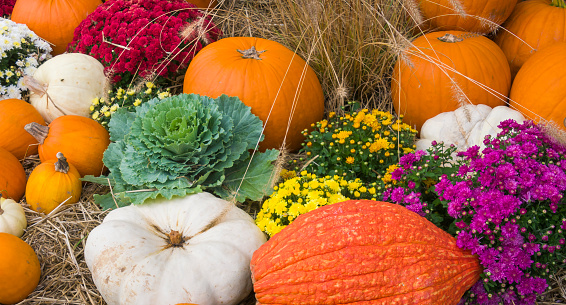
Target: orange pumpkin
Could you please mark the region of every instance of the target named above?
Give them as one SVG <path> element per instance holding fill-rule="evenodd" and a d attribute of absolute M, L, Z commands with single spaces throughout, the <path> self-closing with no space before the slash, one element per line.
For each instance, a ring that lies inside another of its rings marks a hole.
<path fill-rule="evenodd" d="M 80 198 L 82 190 L 82 186 L 80 174 L 74 166 L 68 162 L 62 153 L 58 153 L 56 159 L 43 162 L 34 168 L 29 177 L 26 187 L 26 202 L 30 205 L 33 210 L 48 214 L 62 203 L 67 204 L 72 204 L 78 202 Z"/>
<path fill-rule="evenodd" d="M 10 198 L 18 202 L 24 196 L 26 181 L 26 174 L 22 165 L 16 157 L 5 149 L 0 147 L 0 195 L 5 198 Z"/>
<path fill-rule="evenodd" d="M 442 31 L 429 33 L 419 37 L 412 42 L 413 46 L 403 51 L 394 67 L 391 86 L 393 106 L 397 114 L 404 115 L 404 121 L 419 131 L 425 121 L 443 112 L 453 111 L 465 104 L 484 104 L 493 107 L 504 105 L 506 101 L 511 85 L 510 70 L 505 56 L 501 50 L 494 42 L 483 36 L 459 31 Z"/>
<path fill-rule="evenodd" d="M 188 0 L 186 1 L 193 4 L 196 6 L 201 9 L 207 9 L 216 7 L 217 3 L 217 1 L 215 0 Z"/>
<path fill-rule="evenodd" d="M 508 59 L 511 70 L 512 77 L 514 78 L 520 68 L 530 56 L 549 45 L 558 42 L 566 42 L 566 5 L 564 0 L 531 0 L 519 2 L 511 15 L 502 26 L 506 29 L 499 30 L 494 40 L 500 47 Z"/>
<path fill-rule="evenodd" d="M 46 124 L 40 113 L 30 104 L 22 100 L 16 99 L 6 99 L 0 101 L 0 147 L 4 148 L 14 155 L 17 159 L 23 159 L 28 156 L 38 153 L 37 145 L 38 143 L 35 138 L 25 131 L 24 126 L 29 123 L 34 122 L 41 124 Z"/>
<path fill-rule="evenodd" d="M 464 292 L 477 282 L 483 270 L 477 257 L 468 250 L 464 251 L 456 245 L 456 239 L 426 219 L 402 206 L 390 203 L 366 200 L 351 200 L 321 207 L 300 216 L 253 253 L 251 264 L 252 276 L 257 304 L 417 304 L 454 305 L 458 303 Z"/>
<path fill-rule="evenodd" d="M 107 130 L 97 122 L 90 118 L 73 115 L 65 115 L 55 119 L 47 126 L 34 123 L 26 125 L 26 130 L 36 138 L 40 144 L 38 148 L 39 155 L 41 162 L 56 158 L 57 152 L 62 152 L 69 162 L 74 165 L 82 177 L 89 175 L 100 176 L 105 170 L 102 159 L 104 152 L 110 143 L 109 134 Z"/>
<path fill-rule="evenodd" d="M 71 1 L 63 0 L 17 0 L 12 11 L 11 20 L 17 23 L 25 24 L 40 37 L 51 43 L 53 48 L 52 55 L 57 55 L 65 52 L 68 44 L 72 41 L 75 29 L 86 16 L 94 11 L 98 5 L 102 4 L 101 0 L 75 0 Z"/>
<path fill-rule="evenodd" d="M 414 0 L 419 2 L 419 7 L 428 27 L 434 30 L 455 30 L 481 33 L 485 34 L 493 31 L 509 17 L 513 10 L 518 0 L 462 0 L 458 1 L 450 0 Z"/>
<path fill-rule="evenodd" d="M 315 73 L 302 58 L 279 43 L 266 39 L 250 37 L 230 37 L 211 43 L 197 53 L 186 71 L 184 82 L 183 92 L 208 96 L 216 98 L 223 94 L 239 97 L 242 102 L 251 108 L 251 112 L 259 117 L 264 123 L 265 139 L 260 144 L 260 149 L 279 148 L 283 146 L 292 151 L 299 150 L 304 139 L 302 131 L 323 118 L 324 110 L 324 97 L 320 83 Z"/>
<path fill-rule="evenodd" d="M 566 83 L 566 70 L 563 65 L 566 61 L 566 42 L 559 42 L 546 47 L 530 57 L 520 69 L 515 78 L 511 89 L 509 105 L 525 114 L 525 116 L 537 122 L 552 121 L 562 130 L 566 131 L 566 91 L 564 87 Z"/>
<path fill-rule="evenodd" d="M 13 304 L 18 303 L 26 298 L 31 293 L 35 290 L 39 282 L 41 274 L 41 268 L 39 260 L 32 247 L 16 236 L 6 233 L 0 233 L 0 280 L 0 304 Z"/>

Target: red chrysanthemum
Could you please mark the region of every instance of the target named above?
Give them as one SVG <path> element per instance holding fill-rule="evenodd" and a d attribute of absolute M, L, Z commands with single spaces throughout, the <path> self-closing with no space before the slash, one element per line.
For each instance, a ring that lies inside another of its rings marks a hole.
<path fill-rule="evenodd" d="M 11 15 L 13 8 L 15 4 L 16 0 L 2 0 L 0 4 L 0 17 L 7 18 Z"/>
<path fill-rule="evenodd" d="M 68 51 L 88 54 L 98 59 L 105 67 L 107 74 L 111 75 L 115 86 L 127 87 L 135 77 L 145 78 L 154 76 L 160 79 L 168 78 L 172 79 L 182 74 L 195 54 L 206 45 L 219 39 L 221 32 L 212 22 L 211 18 L 193 5 L 183 0 L 109 0 L 102 4 L 92 13 L 75 29 L 73 41 L 69 44 Z"/>

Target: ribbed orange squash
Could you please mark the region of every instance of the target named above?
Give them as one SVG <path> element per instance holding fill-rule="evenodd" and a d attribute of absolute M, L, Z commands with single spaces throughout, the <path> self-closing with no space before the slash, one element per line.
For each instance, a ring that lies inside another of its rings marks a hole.
<path fill-rule="evenodd" d="M 526 61 L 529 57 L 538 51 L 556 42 L 566 42 L 566 5 L 564 0 L 531 0 L 519 2 L 511 15 L 502 26 L 507 30 L 499 30 L 494 40 L 500 47 L 508 59 L 511 70 L 512 77 L 515 77 L 520 68 Z"/>
<path fill-rule="evenodd" d="M 260 149 L 279 148 L 283 145 L 292 151 L 299 149 L 304 139 L 302 131 L 323 118 L 324 112 L 324 97 L 320 83 L 315 73 L 306 62 L 293 52 L 277 42 L 261 38 L 247 37 L 228 37 L 210 44 L 197 53 L 186 71 L 184 82 L 183 92 L 208 96 L 215 98 L 223 94 L 239 97 L 242 102 L 251 108 L 252 113 L 256 115 L 265 123 L 265 139 L 260 144 Z"/>
<path fill-rule="evenodd" d="M 481 33 L 485 34 L 494 30 L 507 19 L 512 12 L 518 0 L 419 0 L 415 0 L 419 2 L 419 7 L 423 16 L 429 27 L 435 30 L 456 30 Z"/>
<path fill-rule="evenodd" d="M 102 160 L 104 152 L 110 143 L 109 134 L 107 130 L 96 121 L 90 118 L 74 115 L 64 115 L 55 119 L 47 126 L 31 123 L 26 126 L 26 130 L 38 140 L 40 144 L 38 148 L 39 155 L 41 162 L 57 158 L 57 153 L 62 152 L 69 162 L 74 165 L 82 177 L 89 175 L 99 176 L 104 172 L 105 168 Z"/>
<path fill-rule="evenodd" d="M 391 86 L 393 107 L 397 113 L 405 116 L 404 121 L 419 130 L 425 121 L 443 112 L 453 111 L 466 103 L 483 104 L 493 107 L 504 105 L 510 90 L 511 82 L 510 72 L 506 57 L 498 46 L 494 42 L 483 36 L 459 31 L 441 31 L 426 34 L 417 38 L 412 42 L 413 46 L 403 51 L 394 67 Z"/>
<path fill-rule="evenodd" d="M 82 190 L 82 184 L 80 175 L 76 168 L 68 162 L 62 153 L 58 153 L 56 159 L 43 162 L 34 168 L 29 177 L 26 186 L 26 202 L 30 205 L 33 210 L 48 214 L 61 204 L 72 204 L 78 202 L 80 198 Z"/>
<path fill-rule="evenodd" d="M 566 92 L 565 88 L 566 82 L 566 70 L 564 64 L 566 61 L 566 42 L 559 42 L 546 47 L 530 57 L 520 69 L 515 78 L 511 89 L 509 102 L 510 106 L 522 112 L 527 117 L 537 122 L 546 121 L 552 121 L 562 130 L 566 131 Z"/>
<path fill-rule="evenodd" d="M 34 122 L 45 125 L 45 121 L 35 107 L 25 101 L 17 99 L 6 99 L 0 101 L 0 147 L 4 148 L 13 154 L 16 158 L 21 159 L 29 155 L 37 154 L 38 150 L 37 146 L 38 142 L 35 138 L 25 131 L 24 126 L 29 123 Z"/>
<path fill-rule="evenodd" d="M 477 281 L 482 270 L 477 257 L 457 247 L 454 238 L 424 218 L 404 207 L 390 203 L 365 200 L 351 200 L 322 207 L 302 215 L 254 252 L 251 262 L 251 268 L 255 294 L 259 304 L 407 304 L 456 305 L 463 294 Z"/>
<path fill-rule="evenodd" d="M 11 198 L 17 202 L 24 196 L 26 181 L 26 174 L 22 165 L 16 157 L 5 149 L 0 147 L 0 194 L 5 198 Z"/>
<path fill-rule="evenodd" d="M 65 52 L 68 44 L 72 41 L 75 29 L 86 16 L 94 11 L 98 5 L 102 4 L 101 0 L 17 0 L 12 12 L 11 20 L 17 23 L 27 24 L 28 28 L 42 38 L 54 45 L 51 54 L 56 55 L 61 54 Z"/>
<path fill-rule="evenodd" d="M 0 304 L 13 304 L 18 303 L 26 298 L 29 294 L 35 290 L 39 282 L 41 273 L 41 267 L 37 256 L 31 246 L 19 238 L 11 234 L 0 232 Z"/>

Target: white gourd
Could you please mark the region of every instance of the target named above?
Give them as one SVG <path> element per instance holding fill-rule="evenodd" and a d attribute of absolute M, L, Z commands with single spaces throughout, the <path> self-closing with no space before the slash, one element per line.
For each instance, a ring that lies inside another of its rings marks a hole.
<path fill-rule="evenodd" d="M 208 193 L 200 193 L 178 198 L 152 200 L 141 205 L 133 205 L 116 209 L 110 212 L 99 226 L 92 230 L 88 237 L 85 248 L 85 261 L 92 273 L 94 282 L 106 302 L 110 305 L 172 305 L 180 303 L 191 303 L 212 305 L 219 304 L 237 304 L 250 294 L 252 287 L 250 265 L 252 253 L 266 241 L 265 236 L 255 224 L 251 217 L 232 203 L 218 198 Z"/>
<path fill-rule="evenodd" d="M 31 89 L 30 94 L 29 101 L 40 113 L 48 124 L 59 116 L 66 115 L 77 115 L 86 117 L 90 117 L 90 107 L 94 98 L 101 97 L 103 93 L 106 82 L 103 65 L 93 57 L 85 54 L 77 53 L 63 53 L 52 58 L 40 65 L 32 77 L 28 76 L 24 77 L 25 85 Z"/>
<path fill-rule="evenodd" d="M 0 198 L 0 232 L 7 233 L 20 237 L 22 236 L 27 226 L 27 222 L 24 209 L 19 203 L 11 199 Z"/>

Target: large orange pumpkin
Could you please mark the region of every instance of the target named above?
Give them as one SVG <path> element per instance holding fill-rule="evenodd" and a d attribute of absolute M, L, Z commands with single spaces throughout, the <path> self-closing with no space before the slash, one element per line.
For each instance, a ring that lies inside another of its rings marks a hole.
<path fill-rule="evenodd" d="M 252 277 L 257 304 L 415 304 L 444 305 L 457 304 L 464 293 L 479 279 L 482 269 L 478 257 L 459 248 L 454 238 L 424 218 L 402 206 L 384 202 L 365 200 L 352 200 L 321 207 L 302 215 L 254 252 L 251 262 Z"/>
<path fill-rule="evenodd" d="M 82 190 L 82 184 L 80 175 L 77 169 L 72 164 L 68 163 L 66 159 L 62 153 L 58 153 L 56 159 L 43 162 L 34 168 L 30 175 L 26 185 L 26 201 L 33 210 L 48 214 L 63 203 L 68 205 L 78 202 L 80 198 Z"/>
<path fill-rule="evenodd" d="M 19 238 L 11 234 L 0 232 L 0 304 L 13 304 L 18 303 L 26 298 L 29 294 L 35 290 L 39 282 L 41 273 L 41 268 L 39 260 L 32 247 Z"/>
<path fill-rule="evenodd" d="M 552 121 L 562 130 L 566 131 L 566 92 L 565 88 L 566 80 L 566 70 L 564 64 L 566 61 L 566 42 L 559 42 L 546 47 L 530 57 L 520 69 L 515 78 L 511 89 L 509 105 L 536 122 Z"/>
<path fill-rule="evenodd" d="M 304 139 L 302 131 L 323 118 L 324 112 L 324 97 L 320 83 L 315 73 L 305 61 L 296 54 L 279 43 L 266 39 L 250 37 L 229 37 L 210 44 L 197 53 L 186 71 L 183 93 L 194 93 L 215 98 L 223 94 L 239 97 L 265 124 L 265 138 L 260 145 L 260 149 L 279 148 L 283 146 L 292 151 L 299 149 Z"/>
<path fill-rule="evenodd" d="M 16 201 L 20 201 L 24 194 L 26 182 L 26 174 L 22 165 L 16 157 L 5 149 L 0 147 L 0 195 L 5 198 L 11 198 Z"/>
<path fill-rule="evenodd" d="M 71 1 L 65 0 L 17 0 L 12 11 L 11 20 L 15 22 L 25 24 L 40 37 L 54 45 L 51 54 L 56 55 L 64 53 L 68 44 L 72 41 L 75 29 L 86 16 L 94 11 L 98 5 L 102 4 L 101 0 L 75 0 Z"/>
<path fill-rule="evenodd" d="M 99 176 L 103 173 L 105 168 L 102 160 L 104 152 L 110 143 L 109 134 L 107 130 L 96 121 L 90 118 L 73 115 L 64 115 L 55 119 L 47 126 L 32 123 L 25 126 L 26 130 L 32 134 L 40 143 L 38 150 L 41 163 L 48 160 L 57 159 L 57 153 L 62 152 L 69 162 L 74 165 L 82 177 L 89 175 Z"/>
<path fill-rule="evenodd" d="M 513 10 L 518 0 L 417 0 L 413 0 L 419 2 L 419 7 L 427 25 L 434 30 L 456 30 L 481 33 L 485 34 L 493 31 L 509 17 Z"/>
<path fill-rule="evenodd" d="M 498 32 L 494 40 L 498 44 L 505 54 L 508 59 L 511 70 L 512 77 L 515 77 L 520 68 L 531 55 L 551 44 L 558 42 L 566 42 L 566 5 L 564 0 L 531 0 L 519 2 L 511 15 L 503 25 L 505 29 Z"/>
<path fill-rule="evenodd" d="M 186 1 L 195 5 L 199 8 L 203 9 L 207 9 L 216 7 L 217 3 L 217 0 L 188 0 Z"/>
<path fill-rule="evenodd" d="M 483 36 L 459 31 L 441 31 L 427 34 L 419 37 L 412 42 L 413 46 L 403 51 L 394 67 L 391 84 L 393 105 L 396 112 L 405 116 L 403 121 L 419 130 L 424 122 L 442 112 L 454 111 L 459 107 L 467 103 L 476 104 L 484 104 L 493 107 L 504 105 L 510 89 L 511 83 L 510 72 L 506 57 L 498 46 L 494 42 Z"/>
<path fill-rule="evenodd" d="M 38 142 L 35 138 L 25 131 L 24 126 L 29 123 L 34 122 L 41 124 L 46 124 L 40 113 L 30 104 L 22 100 L 16 99 L 6 99 L 0 101 L 0 147 L 4 148 L 13 154 L 16 158 L 21 159 L 34 154 L 38 152 L 37 146 Z"/>

